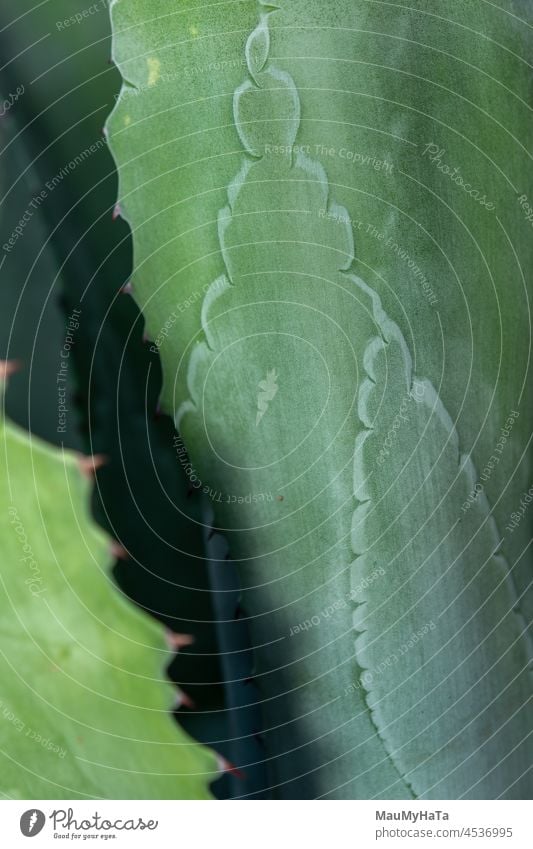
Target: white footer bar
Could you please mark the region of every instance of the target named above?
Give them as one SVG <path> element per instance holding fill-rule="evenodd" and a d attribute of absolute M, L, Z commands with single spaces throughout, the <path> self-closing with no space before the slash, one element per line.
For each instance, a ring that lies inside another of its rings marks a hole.
<path fill-rule="evenodd" d="M 533 849 L 533 803 L 529 801 L 378 802 L 368 801 L 285 801 L 281 802 L 249 801 L 210 802 L 190 801 L 5 801 L 0 802 L 0 841 L 2 846 L 31 846 L 35 848 L 76 844 L 88 846 L 153 847 L 159 849 L 237 849 L 324 849 L 337 841 L 341 849 L 367 849 L 371 847 L 420 849 L 446 847 L 476 847 L 480 849 Z"/>

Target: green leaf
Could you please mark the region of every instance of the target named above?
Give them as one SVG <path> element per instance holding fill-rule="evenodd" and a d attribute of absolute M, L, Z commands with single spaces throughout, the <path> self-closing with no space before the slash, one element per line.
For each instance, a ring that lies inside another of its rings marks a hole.
<path fill-rule="evenodd" d="M 516 196 L 533 192 L 529 155 L 528 74 L 520 55 L 525 26 L 502 10 L 453 3 L 445 21 L 420 3 L 411 9 L 391 3 L 284 3 L 266 13 L 271 38 L 264 36 L 266 4 L 255 3 L 257 28 L 236 45 L 237 15 L 246 4 L 232 6 L 217 37 L 208 4 L 189 4 L 162 23 L 161 5 L 118 2 L 113 7 L 116 58 L 128 82 L 108 126 L 121 177 L 121 203 L 135 234 L 137 295 L 166 370 L 164 400 L 175 417 L 240 571 L 244 610 L 249 618 L 263 703 L 266 749 L 276 793 L 284 797 L 385 798 L 529 798 L 532 749 L 530 647 L 525 631 L 532 614 L 530 538 L 525 520 L 502 540 L 502 530 L 527 488 L 531 390 L 525 391 L 529 348 L 529 315 L 522 270 L 532 258 L 532 242 Z M 235 84 L 233 66 L 207 82 L 198 75 L 184 91 L 185 70 L 197 37 L 196 67 L 223 44 L 235 61 L 244 54 L 248 65 Z M 225 130 L 232 123 L 242 146 L 238 159 Z M 181 297 L 190 305 L 168 324 Z"/>
<path fill-rule="evenodd" d="M 215 755 L 191 740 L 171 719 L 172 690 L 163 669 L 170 653 L 162 638 L 161 629 L 132 607 L 113 584 L 107 569 L 109 541 L 90 519 L 88 504 L 90 485 L 82 476 L 75 455 L 53 449 L 4 421 L 2 425 L 1 526 L 3 561 L 0 594 L 0 660 L 2 687 L 0 697 L 1 793 L 12 798 L 209 798 L 208 784 L 217 772 Z"/>
<path fill-rule="evenodd" d="M 10 381 L 7 400 L 10 414 L 16 389 L 20 397 L 30 382 L 31 429 L 49 441 L 60 438 L 71 447 L 80 448 L 77 415 L 80 411 L 86 451 L 108 458 L 98 473 L 92 504 L 96 520 L 128 549 L 129 561 L 118 563 L 114 574 L 124 592 L 175 632 L 191 634 L 195 641 L 174 656 L 168 673 L 189 694 L 197 710 L 183 710 L 178 718 L 195 737 L 194 722 L 212 722 L 203 739 L 223 740 L 230 735 L 224 729 L 223 697 L 202 537 L 201 504 L 188 493 L 189 482 L 176 457 L 173 425 L 168 419 L 154 417 L 160 386 L 160 367 L 142 340 L 142 320 L 130 297 L 119 292 L 130 273 L 130 234 L 123 222 L 111 218 L 116 199 L 116 172 L 103 135 L 103 122 L 119 91 L 120 75 L 109 60 L 111 29 L 106 3 L 96 6 L 91 15 L 73 17 L 72 0 L 36 5 L 34 0 L 21 0 L 16 17 L 12 9 L 0 9 L 0 42 L 11 59 L 0 75 L 7 91 L 24 90 L 2 123 L 9 129 L 3 150 L 4 171 L 11 177 L 4 184 L 3 245 L 28 208 L 34 214 L 6 259 L 1 273 L 5 278 L 1 293 L 6 331 L 16 343 L 9 356 L 20 356 L 28 366 L 35 346 L 31 369 L 23 370 Z M 71 348 L 66 382 L 68 415 L 62 434 L 57 434 L 57 375 L 68 317 L 76 309 L 81 312 Z M 28 205 L 44 188 L 46 197 L 36 210 Z M 59 256 L 61 271 L 49 261 L 53 246 Z M 65 316 L 57 316 L 56 299 L 64 306 Z M 14 309 L 20 288 L 25 290 L 18 310 Z M 27 390 L 18 407 L 29 403 Z M 17 421 L 26 425 L 26 409 Z M 45 433 L 41 422 L 50 423 Z"/>
<path fill-rule="evenodd" d="M 364 672 L 360 679 L 377 728 L 398 767 L 416 793 L 433 798 L 447 796 L 484 798 L 528 792 L 525 777 L 529 770 L 532 684 L 527 627 L 511 569 L 502 552 L 502 541 L 485 495 L 477 493 L 467 512 L 459 511 L 478 481 L 471 457 L 461 454 L 457 431 L 431 382 L 415 377 L 408 348 L 397 326 L 380 315 L 381 305 L 375 302 L 374 314 L 380 334 L 369 342 L 364 357 L 366 377 L 359 390 L 358 415 L 366 429 L 357 436 L 354 477 L 358 505 L 353 515 L 352 542 L 357 555 L 352 572 L 352 591 L 359 604 L 354 616 L 357 661 Z M 382 564 L 387 578 L 387 593 L 376 579 L 376 564 Z M 391 434 L 398 443 L 390 453 L 386 446 Z"/>

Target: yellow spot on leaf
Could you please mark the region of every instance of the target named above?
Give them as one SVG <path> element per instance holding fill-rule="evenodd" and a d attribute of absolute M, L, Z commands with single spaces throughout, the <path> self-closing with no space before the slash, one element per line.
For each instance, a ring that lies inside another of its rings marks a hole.
<path fill-rule="evenodd" d="M 196 37 L 199 33 L 199 31 L 197 27 L 193 25 L 189 28 L 189 33 L 194 37 Z"/>
<path fill-rule="evenodd" d="M 148 86 L 152 86 L 156 84 L 160 76 L 161 64 L 158 58 L 152 57 L 147 58 L 148 72 L 148 80 L 147 82 Z"/>
<path fill-rule="evenodd" d="M 128 113 L 126 116 L 125 114 L 124 120 L 123 122 L 125 126 L 129 126 L 131 123 L 131 117 Z"/>

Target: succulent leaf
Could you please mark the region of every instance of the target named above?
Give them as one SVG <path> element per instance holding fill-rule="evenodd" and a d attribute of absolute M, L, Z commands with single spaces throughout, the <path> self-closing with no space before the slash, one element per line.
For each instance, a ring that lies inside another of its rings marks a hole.
<path fill-rule="evenodd" d="M 89 516 L 90 484 L 80 471 L 76 454 L 54 449 L 2 419 L 1 428 L 1 529 L 3 560 L 0 588 L 0 660 L 2 687 L 0 707 L 1 793 L 10 798 L 139 798 L 210 798 L 208 784 L 218 773 L 216 755 L 192 740 L 171 719 L 172 688 L 163 671 L 169 654 L 160 628 L 122 596 L 109 575 L 109 541 Z"/>
<path fill-rule="evenodd" d="M 194 78 L 192 99 L 180 81 L 191 55 L 181 60 L 163 43 L 158 55 L 166 77 L 148 96 L 123 94 L 109 122 L 110 138 L 121 175 L 120 201 L 134 230 L 138 266 L 145 272 L 139 302 L 161 354 L 165 375 L 164 396 L 205 484 L 222 496 L 214 505 L 217 529 L 225 534 L 240 572 L 243 611 L 251 623 L 257 682 L 263 697 L 264 737 L 274 792 L 286 797 L 382 798 L 527 798 L 531 791 L 530 646 L 526 632 L 532 611 L 530 538 L 525 524 L 503 540 L 502 527 L 528 483 L 528 443 L 533 397 L 525 388 L 530 334 L 521 266 L 532 259 L 532 242 L 522 219 L 515 240 L 508 237 L 517 220 L 516 191 L 531 190 L 526 70 L 512 59 L 513 110 L 503 84 L 485 69 L 501 68 L 500 46 L 520 51 L 522 31 L 505 9 L 492 10 L 473 49 L 463 32 L 477 25 L 476 9 L 455 3 L 448 19 L 437 23 L 425 9 L 367 2 L 330 4 L 283 3 L 274 11 L 255 4 L 260 27 L 240 47 L 248 66 L 238 82 L 231 68 L 214 81 Z M 115 54 L 126 80 L 139 77 L 128 55 L 149 55 L 158 41 L 157 0 L 147 5 L 114 0 Z M 207 42 L 204 62 L 221 42 L 233 58 L 239 55 L 236 36 L 228 23 L 216 34 L 210 5 L 186 6 L 171 22 L 177 44 L 192 20 Z M 187 297 L 193 307 L 162 337 L 170 304 Z M 412 33 L 421 53 L 438 56 L 430 79 L 421 78 Z M 225 132 L 231 122 L 242 146 L 239 154 Z M 460 173 L 474 174 L 485 191 L 475 189 Z M 481 479 L 484 493 L 463 509 Z M 384 46 L 394 46 L 390 67 L 384 63 Z M 496 102 L 503 123 L 483 107 Z M 274 394 L 266 375 L 275 372 L 279 388 Z M 452 76 L 460 80 L 457 93 L 445 85 Z M 185 142 L 202 134 L 199 149 Z M 469 104 L 458 117 L 457 98 Z M 486 463 L 500 452 L 487 475 Z"/>

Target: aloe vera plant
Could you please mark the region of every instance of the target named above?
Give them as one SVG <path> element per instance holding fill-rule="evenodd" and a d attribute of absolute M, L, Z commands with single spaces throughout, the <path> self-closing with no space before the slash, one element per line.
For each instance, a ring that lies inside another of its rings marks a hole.
<path fill-rule="evenodd" d="M 528 521 L 503 533 L 530 480 L 529 314 L 524 269 L 531 265 L 532 243 L 525 205 L 533 195 L 526 50 L 532 12 L 526 5 L 444 4 L 333 1 L 329 3 L 187 2 L 172 10 L 161 0 L 114 0 L 114 56 L 125 82 L 107 128 L 120 175 L 119 207 L 132 228 L 135 252 L 133 291 L 164 369 L 162 401 L 183 436 L 194 472 L 239 569 L 244 614 L 249 622 L 263 710 L 263 736 L 273 791 L 281 798 L 527 798 L 531 793 L 531 553 Z"/>
<path fill-rule="evenodd" d="M 102 135 L 103 116 L 113 102 L 118 75 L 108 61 L 108 17 L 104 10 L 80 28 L 57 32 L 54 22 L 69 10 L 69 3 L 43 5 L 35 9 L 30 1 L 18 10 L 28 12 L 12 22 L 12 10 L 0 10 L 1 45 L 15 55 L 0 75 L 3 85 L 11 92 L 14 80 L 24 80 L 25 94 L 2 120 L 2 245 L 33 199 L 45 188 L 45 197 L 13 249 L 5 256 L 1 272 L 2 324 L 5 355 L 21 357 L 25 366 L 11 379 L 6 401 L 7 410 L 36 434 L 102 456 L 105 462 L 96 472 L 91 502 L 96 519 L 123 547 L 113 570 L 121 590 L 170 629 L 166 638 L 181 649 L 167 653 L 168 673 L 182 693 L 170 706 L 182 727 L 232 759 L 226 724 L 211 601 L 207 588 L 202 529 L 197 499 L 176 459 L 170 422 L 154 415 L 160 367 L 141 340 L 142 328 L 136 307 L 120 289 L 129 272 L 127 228 L 111 218 L 115 188 L 114 168 Z M 68 390 L 66 426 L 58 433 L 57 372 L 73 309 L 80 314 L 70 347 L 65 383 Z M 214 785 L 217 794 L 227 794 L 232 777 L 227 774 Z M 98 144 L 89 157 L 78 157 L 94 140 Z M 64 175 L 57 185 L 51 183 L 57 173 Z"/>
<path fill-rule="evenodd" d="M 168 651 L 161 629 L 120 596 L 107 571 L 110 541 L 89 517 L 89 483 L 83 476 L 77 456 L 51 447 L 2 420 L 2 491 L 1 530 L 3 561 L 1 588 L 1 647 L 2 685 L 1 702 L 2 796 L 10 798 L 209 798 L 208 784 L 218 771 L 216 756 L 173 726 L 169 713 L 173 696 L 163 670 Z M 2 364 L 2 375 L 9 368 Z"/>
<path fill-rule="evenodd" d="M 14 179 L 5 180 L 6 210 L 2 219 L 9 234 L 14 214 L 6 209 L 20 193 L 21 214 L 29 198 L 22 189 L 30 173 L 33 188 L 45 185 L 59 172 L 66 175 L 45 199 L 47 254 L 56 253 L 63 280 L 34 266 L 41 244 L 31 250 L 10 252 L 7 263 L 23 260 L 33 271 L 29 280 L 40 295 L 48 285 L 56 298 L 60 291 L 66 317 L 81 307 L 81 316 L 70 358 L 69 387 L 76 385 L 75 398 L 69 398 L 69 427 L 61 439 L 68 441 L 78 436 L 73 416 L 81 411 L 84 450 L 105 456 L 107 462 L 98 470 L 93 503 L 98 521 L 125 547 L 129 559 L 117 562 L 116 575 L 124 591 L 173 630 L 191 635 L 191 642 L 173 658 L 170 673 L 197 708 L 182 707 L 179 721 L 223 749 L 227 733 L 204 555 L 199 503 L 176 457 L 170 420 L 153 416 L 158 392 L 159 364 L 142 340 L 142 322 L 131 299 L 120 291 L 130 272 L 128 227 L 112 216 L 116 189 L 115 170 L 103 136 L 103 118 L 118 91 L 118 73 L 109 61 L 110 22 L 105 7 L 76 26 L 60 27 L 72 7 L 68 1 L 36 7 L 32 0 L 23 0 L 20 10 L 26 13 L 12 23 L 10 10 L 0 11 L 0 39 L 14 57 L 2 74 L 8 91 L 17 79 L 24 81 L 26 96 L 16 104 L 17 127 L 4 147 L 4 162 L 16 150 L 19 162 L 5 169 Z M 41 326 L 36 334 L 36 349 L 43 345 L 50 353 L 51 364 L 42 362 L 42 372 L 54 382 L 44 400 L 54 399 L 57 353 L 63 344 L 64 329 L 54 344 L 47 329 Z M 34 344 L 27 329 L 36 323 L 22 306 L 17 315 L 8 308 L 5 319 L 18 338 L 25 330 L 30 350 Z M 26 273 L 10 275 L 7 267 L 5 295 L 26 284 Z M 33 424 L 49 409 L 50 404 L 32 405 Z M 32 154 L 22 164 L 20 152 L 28 138 L 33 144 Z M 80 161 L 79 154 L 95 142 L 97 149 Z M 16 388 L 26 377 L 25 370 L 12 381 Z M 32 393 L 37 392 L 43 381 L 31 379 Z M 64 169 L 68 162 L 78 163 L 74 169 Z M 201 732 L 191 724 L 209 727 Z"/>

